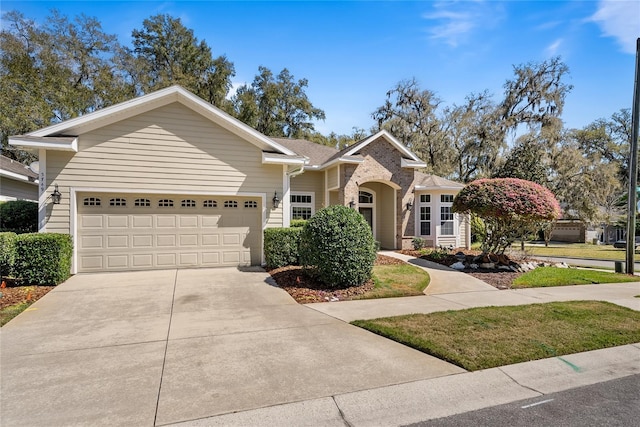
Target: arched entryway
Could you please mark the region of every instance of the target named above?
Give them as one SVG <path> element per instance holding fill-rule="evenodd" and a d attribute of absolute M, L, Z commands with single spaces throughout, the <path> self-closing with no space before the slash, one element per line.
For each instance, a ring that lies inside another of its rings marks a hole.
<path fill-rule="evenodd" d="M 358 188 L 358 210 L 371 226 L 375 240 L 379 242 L 382 249 L 396 249 L 398 232 L 397 227 L 397 189 L 393 187 L 393 183 L 374 181 L 370 181 L 365 183 L 360 184 Z"/>

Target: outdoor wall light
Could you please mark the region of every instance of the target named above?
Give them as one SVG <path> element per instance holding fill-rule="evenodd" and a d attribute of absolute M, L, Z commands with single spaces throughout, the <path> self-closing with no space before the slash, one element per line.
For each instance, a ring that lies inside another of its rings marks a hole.
<path fill-rule="evenodd" d="M 278 197 L 277 195 L 277 191 L 274 191 L 274 195 L 272 201 L 273 201 L 273 205 L 274 209 L 277 209 L 279 206 L 281 201 Z"/>
<path fill-rule="evenodd" d="M 52 192 L 51 197 L 53 204 L 60 204 L 61 199 L 62 195 L 59 191 L 58 189 L 58 185 L 56 184 L 55 183 L 53 194 Z"/>
<path fill-rule="evenodd" d="M 412 209 L 413 205 L 413 204 L 411 200 L 410 201 L 406 203 L 406 207 L 409 212 Z"/>
<path fill-rule="evenodd" d="M 352 209 L 354 208 L 355 204 L 355 202 L 353 198 L 349 203 L 349 207 Z"/>

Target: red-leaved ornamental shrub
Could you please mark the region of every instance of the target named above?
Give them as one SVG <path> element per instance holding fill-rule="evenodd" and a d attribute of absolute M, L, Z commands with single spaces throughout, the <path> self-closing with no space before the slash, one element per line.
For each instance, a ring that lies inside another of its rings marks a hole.
<path fill-rule="evenodd" d="M 474 213 L 483 219 L 487 228 L 487 234 L 481 248 L 485 252 L 501 253 L 517 239 L 527 234 L 535 232 L 546 224 L 556 220 L 560 214 L 560 206 L 553 193 L 541 185 L 525 180 L 513 178 L 495 178 L 493 179 L 480 179 L 472 182 L 459 192 L 453 202 L 453 211 L 461 213 Z"/>

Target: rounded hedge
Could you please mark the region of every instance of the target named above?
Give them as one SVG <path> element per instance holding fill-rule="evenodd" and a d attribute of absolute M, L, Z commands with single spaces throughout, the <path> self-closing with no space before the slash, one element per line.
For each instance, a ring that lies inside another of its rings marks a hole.
<path fill-rule="evenodd" d="M 29 233 L 38 231 L 38 203 L 24 200 L 17 200 L 13 201 L 8 201 L 0 204 L 0 231 L 5 231 L 19 233 Z"/>
<path fill-rule="evenodd" d="M 300 242 L 300 261 L 305 270 L 309 275 L 331 287 L 343 287 L 359 285 L 367 281 L 371 276 L 372 270 L 376 256 L 375 242 L 370 227 L 362 215 L 350 208 L 340 205 L 333 205 L 318 211 L 312 218 L 308 220 L 303 229 Z"/>

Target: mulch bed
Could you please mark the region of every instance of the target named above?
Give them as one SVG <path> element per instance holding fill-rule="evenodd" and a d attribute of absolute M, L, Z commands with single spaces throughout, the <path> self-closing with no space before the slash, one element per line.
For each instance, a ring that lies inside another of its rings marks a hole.
<path fill-rule="evenodd" d="M 306 276 L 300 266 L 287 266 L 268 271 L 278 285 L 292 296 L 298 303 L 331 302 L 337 301 L 352 300 L 365 294 L 375 286 L 371 280 L 362 285 L 347 288 L 335 289 L 329 288 L 324 284 Z M 463 272 L 479 279 L 499 289 L 510 289 L 515 278 L 519 277 L 522 273 L 500 270 L 472 270 L 468 269 Z M 404 264 L 405 262 L 399 259 L 378 254 L 375 265 L 389 265 Z M 431 260 L 447 266 L 456 261 L 455 256 L 449 255 L 439 260 Z M 416 251 L 401 251 L 402 253 L 420 258 L 420 253 Z M 476 255 L 480 253 L 475 251 L 459 250 L 468 255 Z"/>
<path fill-rule="evenodd" d="M 9 306 L 25 302 L 33 303 L 42 297 L 54 288 L 54 286 L 20 286 L 9 280 L 5 280 L 4 283 L 5 287 L 0 287 L 0 309 L 3 309 Z"/>
<path fill-rule="evenodd" d="M 346 288 L 332 289 L 308 276 L 304 274 L 301 266 L 286 266 L 268 271 L 279 286 L 287 292 L 299 303 L 307 303 L 351 300 L 357 297 L 365 294 L 374 288 L 374 284 L 371 279 L 362 285 Z M 378 255 L 376 260 L 375 265 L 389 265 L 404 264 L 404 261 L 395 258 L 382 255 Z"/>

